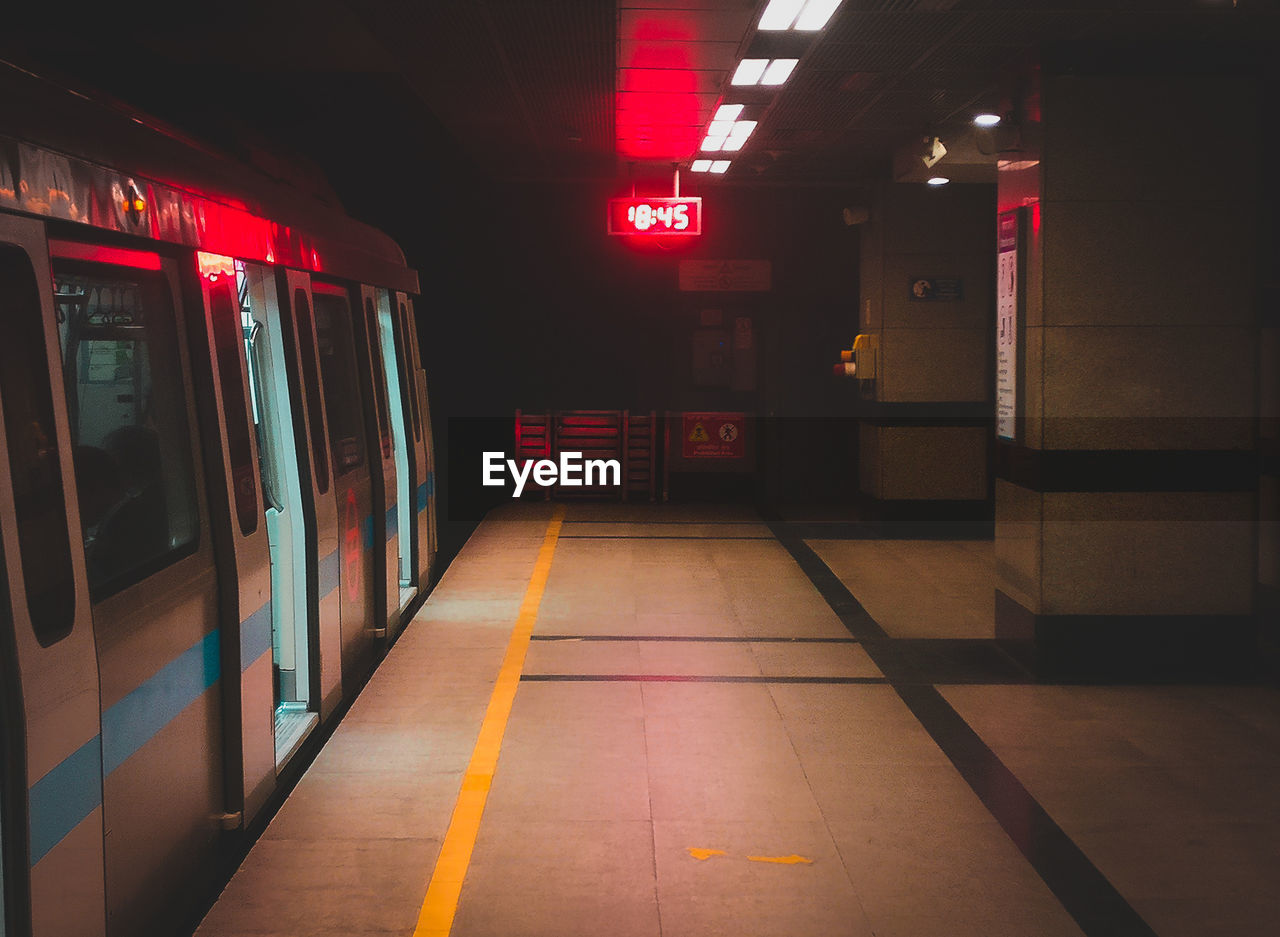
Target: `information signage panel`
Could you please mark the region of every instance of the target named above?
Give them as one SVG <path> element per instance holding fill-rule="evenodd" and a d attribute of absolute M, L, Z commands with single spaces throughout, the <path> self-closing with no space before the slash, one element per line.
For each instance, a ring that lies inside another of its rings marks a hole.
<path fill-rule="evenodd" d="M 998 223 L 996 363 L 996 436 L 1011 441 L 1016 438 L 1017 380 L 1018 267 L 1019 210 L 999 214 Z"/>

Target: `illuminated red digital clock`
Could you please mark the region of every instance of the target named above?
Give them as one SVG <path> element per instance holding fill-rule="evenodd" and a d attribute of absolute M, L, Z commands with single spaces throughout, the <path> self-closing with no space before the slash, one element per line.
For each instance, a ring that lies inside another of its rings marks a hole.
<path fill-rule="evenodd" d="M 608 235 L 699 235 L 701 231 L 701 197 L 650 197 L 646 198 L 626 198 L 610 199 L 608 207 Z"/>

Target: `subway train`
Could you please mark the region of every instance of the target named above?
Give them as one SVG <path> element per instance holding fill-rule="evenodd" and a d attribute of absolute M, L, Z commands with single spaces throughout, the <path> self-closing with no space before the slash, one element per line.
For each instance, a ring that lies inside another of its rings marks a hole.
<path fill-rule="evenodd" d="M 236 161 L 132 109 L 5 63 L 0 66 L 0 317 L 0 548 L 5 574 L 0 593 L 0 937 L 160 937 L 185 930 L 228 869 L 433 585 L 436 528 L 431 424 L 413 308 L 419 280 L 394 241 L 313 195 Z"/>

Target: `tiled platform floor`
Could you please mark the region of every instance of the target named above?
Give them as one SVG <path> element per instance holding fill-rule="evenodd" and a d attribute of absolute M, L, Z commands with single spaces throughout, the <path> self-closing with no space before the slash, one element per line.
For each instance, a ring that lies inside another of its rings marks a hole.
<path fill-rule="evenodd" d="M 742 508 L 569 505 L 451 933 L 459 937 L 666 935 L 1042 937 L 1154 933 L 1166 937 L 1261 937 L 1278 932 L 1280 896 L 1280 691 L 1264 687 L 1077 687 L 1032 685 L 994 656 L 952 669 L 943 658 L 966 640 L 990 637 L 991 543 L 973 541 L 779 541 L 773 528 Z M 494 513 L 476 532 L 243 864 L 198 931 L 199 937 L 411 934 L 553 507 L 521 503 Z M 792 555 L 810 548 L 867 609 L 871 639 L 857 640 Z"/>

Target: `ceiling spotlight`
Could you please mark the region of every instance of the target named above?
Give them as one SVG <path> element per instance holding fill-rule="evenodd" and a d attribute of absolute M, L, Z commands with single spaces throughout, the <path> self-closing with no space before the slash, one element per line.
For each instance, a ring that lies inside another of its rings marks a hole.
<path fill-rule="evenodd" d="M 948 184 L 951 180 L 946 177 L 936 176 L 928 179 L 927 184 L 931 186 L 940 186 Z"/>
<path fill-rule="evenodd" d="M 976 115 L 973 119 L 973 123 L 980 127 L 992 127 L 998 125 L 1001 121 L 1001 116 L 991 113 L 983 113 Z"/>

